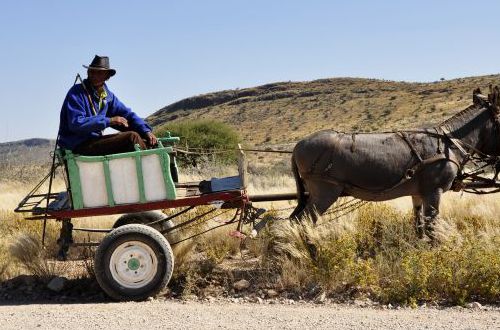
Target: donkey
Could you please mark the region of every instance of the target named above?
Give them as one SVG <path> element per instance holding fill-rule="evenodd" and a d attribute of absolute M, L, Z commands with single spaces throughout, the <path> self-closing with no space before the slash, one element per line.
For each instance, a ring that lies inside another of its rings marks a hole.
<path fill-rule="evenodd" d="M 500 155 L 500 93 L 498 87 L 490 87 L 490 94 L 486 98 L 477 88 L 473 94 L 473 104 L 437 126 L 416 130 L 399 131 L 384 133 L 343 133 L 329 130 L 315 133 L 298 142 L 293 151 L 292 165 L 298 193 L 298 204 L 290 217 L 300 219 L 306 214 L 310 215 L 314 223 L 340 196 L 350 196 L 367 201 L 383 201 L 405 196 L 412 197 L 417 234 L 421 238 L 428 237 L 433 240 L 433 227 L 439 212 L 440 199 L 443 193 L 451 189 L 460 189 L 459 185 L 453 186 L 471 155 Z"/>

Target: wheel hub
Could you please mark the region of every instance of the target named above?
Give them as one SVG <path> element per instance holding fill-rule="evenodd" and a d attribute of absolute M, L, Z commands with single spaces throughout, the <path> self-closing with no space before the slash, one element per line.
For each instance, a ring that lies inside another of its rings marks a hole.
<path fill-rule="evenodd" d="M 119 245 L 113 252 L 111 256 L 109 265 L 111 274 L 114 280 L 124 287 L 129 288 L 140 288 L 150 283 L 155 276 L 158 270 L 158 262 L 155 254 L 151 247 L 142 242 L 136 241 L 131 241 Z"/>
<path fill-rule="evenodd" d="M 140 265 L 140 260 L 136 258 L 131 258 L 128 262 L 127 264 L 129 269 L 133 271 L 139 269 Z"/>

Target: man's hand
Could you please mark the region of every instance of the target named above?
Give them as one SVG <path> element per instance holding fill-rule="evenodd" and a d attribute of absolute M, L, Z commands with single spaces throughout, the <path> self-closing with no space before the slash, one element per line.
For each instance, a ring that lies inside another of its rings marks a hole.
<path fill-rule="evenodd" d="M 123 117 L 119 116 L 115 116 L 115 117 L 110 118 L 110 126 L 119 126 L 128 127 L 128 121 Z"/>
<path fill-rule="evenodd" d="M 158 141 L 156 136 L 151 132 L 147 132 L 146 134 L 146 138 L 148 143 L 151 147 L 157 145 Z"/>

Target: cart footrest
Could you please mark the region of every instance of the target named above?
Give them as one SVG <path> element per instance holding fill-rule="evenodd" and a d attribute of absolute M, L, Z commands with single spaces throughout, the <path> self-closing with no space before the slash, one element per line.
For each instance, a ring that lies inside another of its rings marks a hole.
<path fill-rule="evenodd" d="M 66 192 L 61 192 L 56 195 L 55 199 L 51 202 L 49 204 L 47 208 L 38 206 L 33 208 L 33 213 L 36 214 L 43 214 L 47 212 L 45 211 L 55 211 L 68 210 L 71 208 L 69 194 Z"/>

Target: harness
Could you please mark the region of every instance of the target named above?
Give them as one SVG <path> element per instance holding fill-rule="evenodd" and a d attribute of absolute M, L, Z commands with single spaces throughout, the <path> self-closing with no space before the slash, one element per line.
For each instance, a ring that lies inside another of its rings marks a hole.
<path fill-rule="evenodd" d="M 418 160 L 417 164 L 411 168 L 407 169 L 405 177 L 410 180 L 415 174 L 422 166 L 430 164 L 438 161 L 445 160 L 454 163 L 458 168 L 460 174 L 463 168 L 468 161 L 469 155 L 458 143 L 445 134 L 441 134 L 437 133 L 437 138 L 438 148 L 438 152 L 436 155 L 423 159 L 412 142 L 409 139 L 406 131 L 396 131 L 395 133 L 402 138 L 404 142 L 408 145 L 411 151 Z M 460 162 L 454 154 L 445 155 L 441 149 L 440 140 L 443 137 L 448 138 L 459 150 L 464 156 L 463 160 Z M 421 131 L 427 134 L 431 132 Z M 438 130 L 436 127 L 436 131 Z"/>
<path fill-rule="evenodd" d="M 329 162 L 322 173 L 317 173 L 316 168 L 324 154 L 320 154 L 313 162 L 308 172 L 301 175 L 304 179 L 309 179 L 317 181 L 323 181 L 346 187 L 358 188 L 368 193 L 383 194 L 395 189 L 413 178 L 422 167 L 440 161 L 451 162 L 457 166 L 458 172 L 452 184 L 451 190 L 480 194 L 500 192 L 500 184 L 497 180 L 500 170 L 500 157 L 486 154 L 475 147 L 455 137 L 448 127 L 448 120 L 440 125 L 434 128 L 435 133 L 429 130 L 411 130 L 387 132 L 380 133 L 393 133 L 400 137 L 409 148 L 412 155 L 416 158 L 417 162 L 414 166 L 408 168 L 402 178 L 393 187 L 377 190 L 371 190 L 346 182 L 342 182 L 328 175 L 329 170 L 333 167 L 333 161 Z M 494 122 L 497 138 L 500 138 L 500 88 L 490 86 L 490 93 L 486 98 L 479 89 L 474 90 L 473 95 L 474 106 L 479 106 L 490 111 Z M 437 154 L 424 159 L 410 139 L 407 133 L 420 133 L 437 138 Z M 462 156 L 460 160 L 450 149 L 447 153 L 441 148 L 442 140 L 447 140 Z M 352 143 L 349 151 L 355 152 L 356 133 L 351 133 Z M 482 175 L 488 173 L 486 169 L 491 167 L 494 171 L 494 178 L 489 178 Z M 476 166 L 465 173 L 464 167 L 470 162 Z M 491 191 L 483 190 L 497 188 Z M 500 150 L 494 150 L 496 154 Z"/>
<path fill-rule="evenodd" d="M 477 176 L 478 172 L 468 173 L 463 172 L 465 165 L 473 160 L 473 154 L 482 155 L 481 160 L 490 159 L 495 159 L 495 164 L 499 164 L 498 158 L 486 155 L 480 151 L 454 137 L 448 129 L 442 126 L 435 128 L 436 133 L 424 130 L 392 131 L 402 139 L 409 148 L 413 156 L 417 159 L 417 163 L 406 170 L 404 175 L 397 183 L 390 187 L 378 190 L 369 190 L 351 183 L 343 182 L 339 180 L 325 175 L 333 166 L 333 162 L 330 161 L 323 171 L 323 173 L 315 173 L 316 167 L 322 155 L 319 156 L 313 163 L 308 173 L 305 173 L 301 176 L 306 179 L 323 181 L 342 186 L 360 189 L 368 192 L 382 195 L 395 189 L 410 180 L 425 166 L 436 162 L 443 161 L 451 162 L 457 166 L 458 172 L 451 189 L 458 191 L 464 189 L 463 179 Z M 437 138 L 438 149 L 438 153 L 430 157 L 424 159 L 409 138 L 407 133 L 420 133 L 435 137 Z M 456 157 L 454 153 L 444 153 L 441 147 L 441 140 L 443 138 L 451 142 L 463 156 L 461 161 Z M 356 133 L 351 135 L 353 143 L 350 148 L 351 152 L 355 151 L 354 145 Z M 472 153 L 468 152 L 468 148 Z"/>

